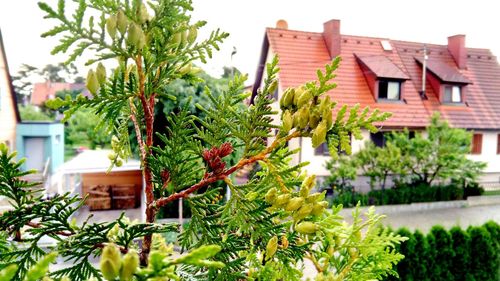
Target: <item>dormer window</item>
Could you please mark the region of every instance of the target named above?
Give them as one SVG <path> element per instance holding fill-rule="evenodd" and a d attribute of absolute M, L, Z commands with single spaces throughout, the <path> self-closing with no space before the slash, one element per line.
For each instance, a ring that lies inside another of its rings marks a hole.
<path fill-rule="evenodd" d="M 467 94 L 467 85 L 472 83 L 471 81 L 455 68 L 437 59 L 429 59 L 426 63 L 426 78 L 435 93 L 441 104 L 456 105 L 465 105 Z M 417 63 L 422 66 L 424 62 L 419 58 L 415 58 Z"/>
<path fill-rule="evenodd" d="M 462 103 L 463 99 L 462 100 L 462 95 L 461 86 L 453 85 L 445 85 L 444 87 L 443 102 L 446 103 Z"/>
<path fill-rule="evenodd" d="M 406 73 L 395 64 L 385 55 L 363 56 L 359 56 L 355 54 L 358 64 L 373 95 L 375 101 L 386 102 L 398 102 L 405 99 L 403 83 L 411 78 Z"/>
<path fill-rule="evenodd" d="M 378 99 L 382 100 L 395 101 L 399 101 L 401 98 L 401 83 L 402 82 L 398 81 L 379 80 L 378 83 Z"/>

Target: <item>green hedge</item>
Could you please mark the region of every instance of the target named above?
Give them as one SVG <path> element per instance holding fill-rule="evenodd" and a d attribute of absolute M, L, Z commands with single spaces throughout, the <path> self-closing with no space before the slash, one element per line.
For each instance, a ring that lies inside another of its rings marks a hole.
<path fill-rule="evenodd" d="M 466 231 L 456 226 L 448 231 L 440 226 L 434 226 L 426 237 L 419 231 L 412 233 L 403 227 L 396 232 L 409 238 L 399 246 L 399 252 L 406 256 L 395 268 L 400 278 L 391 276 L 384 280 L 443 281 L 500 281 L 500 225 L 491 221 L 480 227 L 469 227 Z"/>
<path fill-rule="evenodd" d="M 425 202 L 446 201 L 466 199 L 469 196 L 482 194 L 484 191 L 478 184 L 470 185 L 466 188 L 454 184 L 446 185 L 429 186 L 425 184 L 421 184 L 416 186 L 399 186 L 391 189 L 383 190 L 375 190 L 371 191 L 367 194 L 346 191 L 334 195 L 331 202 L 335 205 L 341 204 L 345 207 L 352 207 L 356 205 L 359 200 L 362 206 L 373 205 L 406 204 L 417 202 Z"/>

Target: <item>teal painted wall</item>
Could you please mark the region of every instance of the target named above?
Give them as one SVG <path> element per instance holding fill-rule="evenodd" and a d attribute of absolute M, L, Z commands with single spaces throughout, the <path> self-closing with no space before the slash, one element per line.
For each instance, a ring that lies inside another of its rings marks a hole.
<path fill-rule="evenodd" d="M 55 172 L 60 165 L 64 163 L 64 125 L 60 123 L 36 122 L 27 122 L 17 124 L 16 137 L 16 146 L 18 153 L 18 159 L 25 157 L 29 157 L 24 148 L 24 142 L 27 137 L 37 137 L 44 138 L 44 152 L 45 162 L 49 156 L 50 158 L 50 167 L 49 169 L 51 174 Z M 26 168 L 24 164 L 22 168 Z"/>

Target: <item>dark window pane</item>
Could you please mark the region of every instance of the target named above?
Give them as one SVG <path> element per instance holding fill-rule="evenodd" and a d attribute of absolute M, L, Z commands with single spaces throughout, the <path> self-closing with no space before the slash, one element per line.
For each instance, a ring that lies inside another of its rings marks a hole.
<path fill-rule="evenodd" d="M 371 133 L 370 136 L 371 139 L 374 144 L 379 147 L 384 147 L 385 145 L 385 137 L 383 132 L 379 132 L 375 133 Z"/>
<path fill-rule="evenodd" d="M 379 99 L 387 99 L 388 83 L 387 81 L 379 81 Z"/>
<path fill-rule="evenodd" d="M 326 142 L 316 148 L 315 149 L 315 155 L 329 156 L 330 155 L 328 147 Z"/>

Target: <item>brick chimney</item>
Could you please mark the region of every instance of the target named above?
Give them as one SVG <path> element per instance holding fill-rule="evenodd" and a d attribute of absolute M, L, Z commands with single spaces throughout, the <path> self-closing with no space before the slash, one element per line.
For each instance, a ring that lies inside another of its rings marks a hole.
<path fill-rule="evenodd" d="M 339 20 L 334 19 L 324 23 L 324 25 L 323 36 L 329 52 L 331 58 L 333 58 L 339 55 L 340 55 L 341 49 L 341 45 L 340 24 L 340 20 Z"/>
<path fill-rule="evenodd" d="M 276 26 L 277 29 L 288 29 L 288 24 L 286 20 L 282 19 L 281 19 L 277 21 Z"/>
<path fill-rule="evenodd" d="M 454 59 L 459 69 L 465 69 L 467 64 L 467 55 L 465 45 L 465 35 L 456 35 L 448 37 L 448 50 Z"/>

